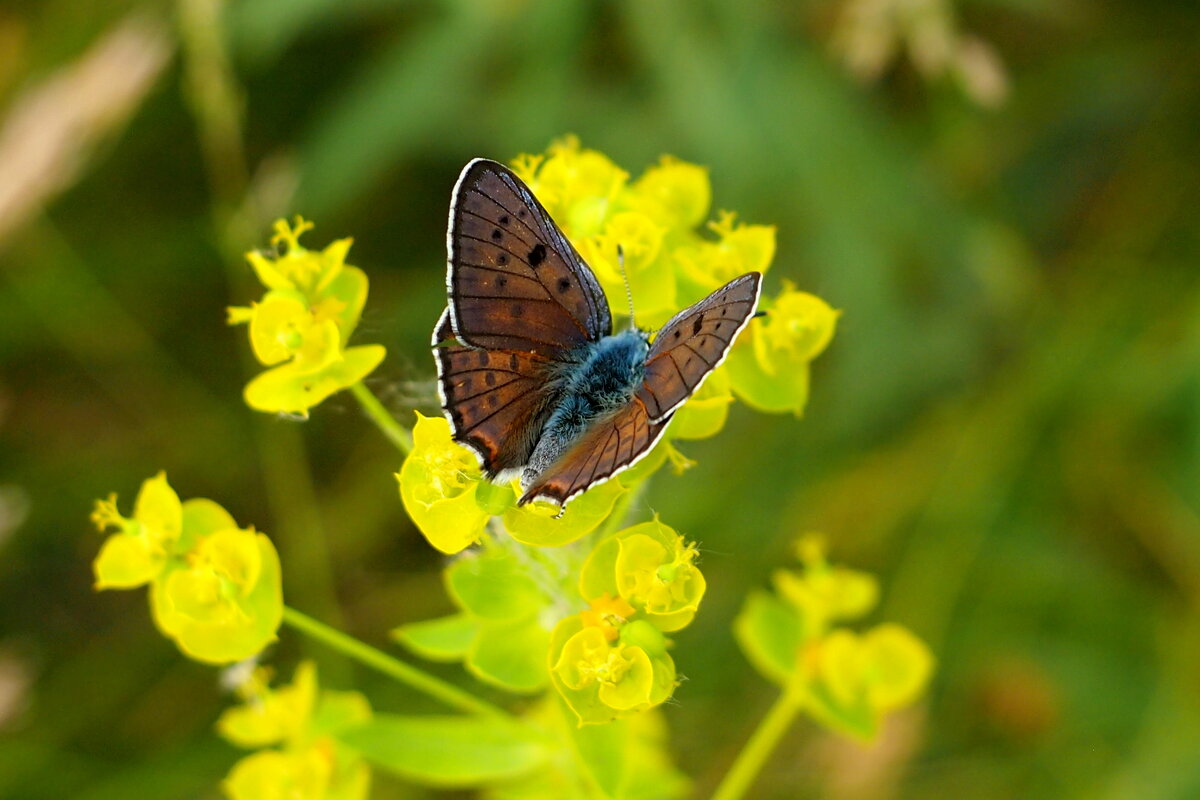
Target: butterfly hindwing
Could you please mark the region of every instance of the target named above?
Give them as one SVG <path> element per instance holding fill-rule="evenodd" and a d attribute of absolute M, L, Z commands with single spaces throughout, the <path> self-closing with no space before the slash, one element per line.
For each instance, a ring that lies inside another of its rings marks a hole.
<path fill-rule="evenodd" d="M 694 305 L 678 313 L 657 334 L 647 356 L 643 383 L 635 395 L 644 404 L 651 421 L 662 421 L 691 396 L 705 379 L 724 359 L 737 335 L 753 315 L 757 306 L 761 280 L 760 273 L 749 273 L 735 279 Z"/>
<path fill-rule="evenodd" d="M 657 422 L 651 421 L 644 405 L 635 398 L 620 410 L 598 422 L 574 445 L 531 484 L 518 502 L 524 504 L 538 499 L 547 500 L 563 505 L 573 497 L 588 488 L 607 479 L 631 466 L 652 449 L 661 436 L 669 421 L 669 417 Z"/>
<path fill-rule="evenodd" d="M 455 339 L 447 309 L 435 329 L 432 342 L 438 367 L 439 391 L 455 440 L 471 448 L 480 458 L 484 472 L 491 478 L 505 470 L 519 468 L 525 464 L 556 396 L 546 377 L 547 359 L 535 353 L 501 350 L 486 350 L 464 346 Z"/>
<path fill-rule="evenodd" d="M 493 161 L 477 158 L 465 167 L 454 190 L 448 228 L 448 283 L 452 328 L 460 341 L 473 347 L 531 352 L 550 359 L 564 360 L 571 349 L 611 334 L 611 318 L 605 297 L 593 274 L 525 184 L 509 169 Z"/>

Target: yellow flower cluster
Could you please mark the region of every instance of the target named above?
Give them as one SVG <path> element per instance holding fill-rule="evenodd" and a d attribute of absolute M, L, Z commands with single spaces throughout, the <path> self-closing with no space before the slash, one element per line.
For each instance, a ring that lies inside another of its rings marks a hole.
<path fill-rule="evenodd" d="M 236 689 L 244 704 L 225 711 L 216 724 L 220 735 L 235 746 L 257 750 L 234 765 L 222 786 L 226 796 L 232 800 L 363 800 L 369 795 L 370 770 L 358 755 L 338 743 L 334 735 L 364 723 L 372 717 L 369 703 L 359 692 L 318 691 L 316 668 L 310 661 L 298 665 L 291 685 L 274 689 L 268 687 L 269 672 L 259 667 Z"/>
<path fill-rule="evenodd" d="M 560 621 L 551 635 L 549 658 L 551 680 L 581 724 L 606 723 L 626 714 L 652 708 L 670 697 L 676 684 L 676 670 L 664 634 L 682 629 L 691 622 L 707 587 L 703 576 L 695 565 L 696 547 L 656 519 L 622 530 L 598 544 L 586 561 L 580 575 L 580 593 L 589 604 L 588 610 Z"/>
<path fill-rule="evenodd" d="M 601 152 L 583 148 L 575 137 L 568 137 L 552 145 L 545 155 L 521 155 L 513 167 L 538 197 L 596 274 L 614 312 L 626 309 L 626 296 L 617 253 L 621 247 L 637 320 L 643 327 L 660 325 L 681 308 L 698 301 L 733 278 L 750 271 L 766 272 L 773 262 L 776 247 L 774 226 L 739 223 L 732 212 L 718 211 L 716 219 L 704 224 L 711 211 L 711 187 L 706 169 L 667 156 L 634 180 Z M 838 314 L 821 299 L 787 285 L 778 297 L 764 296 L 761 307 L 769 316 L 743 331 L 730 356 L 728 369 L 721 367 L 677 415 L 668 434 L 674 438 L 701 438 L 715 434 L 723 425 L 728 404 L 735 394 L 752 407 L 769 412 L 802 412 L 808 396 L 808 364 L 826 348 L 833 334 Z"/>
<path fill-rule="evenodd" d="M 800 571 L 780 570 L 774 575 L 775 595 L 760 591 L 749 596 L 733 627 L 744 654 L 764 676 L 790 691 L 813 718 L 831 729 L 865 739 L 875 737 L 884 714 L 913 703 L 922 695 L 933 669 L 933 656 L 921 640 L 899 624 L 883 623 L 861 634 L 835 625 L 864 616 L 875 607 L 879 589 L 872 575 L 826 563 L 823 544 L 816 537 L 806 537 L 799 548 L 803 565 Z"/>
<path fill-rule="evenodd" d="M 97 503 L 91 518 L 101 532 L 112 530 L 93 563 L 97 589 L 130 589 L 149 584 L 151 612 L 158 627 L 190 657 L 210 663 L 229 663 L 253 656 L 274 640 L 283 614 L 279 558 L 269 538 L 251 528 L 240 528 L 226 510 L 211 500 L 197 498 L 181 502 L 163 472 L 144 482 L 135 502 L 133 517 L 123 517 L 117 507 L 115 494 Z"/>
<path fill-rule="evenodd" d="M 269 369 L 253 379 L 244 390 L 245 403 L 259 411 L 307 416 L 308 410 L 334 393 L 354 385 L 376 368 L 386 353 L 381 345 L 346 346 L 366 302 L 368 281 L 361 269 L 344 264 L 352 239 L 339 239 L 318 252 L 305 249 L 298 238 L 313 225 L 297 216 L 294 227 L 283 220 L 276 220 L 272 246 L 285 248 L 282 254 L 269 256 L 253 250 L 246 257 L 260 281 L 268 290 L 261 300 L 248 307 L 228 308 L 229 324 L 247 323 L 254 356 Z"/>

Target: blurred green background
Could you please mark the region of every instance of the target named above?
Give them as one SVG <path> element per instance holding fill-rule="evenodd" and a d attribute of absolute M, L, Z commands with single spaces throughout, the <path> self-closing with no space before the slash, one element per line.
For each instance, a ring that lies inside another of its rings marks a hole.
<path fill-rule="evenodd" d="M 101 541 L 86 521 L 93 499 L 117 490 L 128 505 L 142 480 L 163 468 L 183 496 L 210 496 L 278 542 L 288 602 L 384 648 L 390 626 L 447 612 L 436 556 L 406 520 L 395 490 L 396 455 L 343 394 L 324 404 L 305 425 L 251 413 L 239 396 L 250 369 L 244 331 L 225 327 L 223 307 L 256 296 L 240 252 L 266 242 L 271 217 L 300 211 L 318 222 L 309 246 L 353 234 L 352 260 L 370 274 L 373 288 L 358 338 L 389 347 L 372 387 L 395 409 L 432 405 L 428 333 L 443 305 L 444 224 L 450 186 L 469 157 L 510 158 L 572 131 L 636 175 L 665 152 L 710 166 L 716 206 L 779 229 L 770 293 L 787 278 L 844 310 L 837 338 L 814 366 L 813 395 L 805 418 L 771 417 L 737 406 L 723 435 L 686 448 L 700 464 L 683 478 L 660 476 L 648 501 L 672 525 L 702 543 L 709 593 L 698 620 L 679 637 L 674 655 L 686 679 L 666 711 L 676 760 L 706 796 L 775 694 L 737 653 L 728 627 L 745 593 L 791 559 L 790 541 L 806 529 L 827 532 L 834 559 L 881 574 L 884 618 L 908 625 L 933 645 L 940 664 L 926 704 L 896 718 L 872 749 L 835 740 L 804 721 L 791 732 L 754 789 L 758 798 L 1200 798 L 1200 111 L 1200 16 L 1192 3 L 1066 0 L 603 1 L 186 0 L 175 6 L 129 0 L 8 2 L 0 6 L 0 798 L 210 798 L 239 753 L 216 738 L 211 725 L 226 701 L 213 670 L 186 660 L 152 628 L 141 592 L 92 593 L 90 563 Z M 318 658 L 326 685 L 364 690 L 382 711 L 436 710 L 427 700 L 285 633 L 272 658 L 286 676 L 301 654 Z M 425 793 L 379 775 L 375 798 L 424 798 Z"/>

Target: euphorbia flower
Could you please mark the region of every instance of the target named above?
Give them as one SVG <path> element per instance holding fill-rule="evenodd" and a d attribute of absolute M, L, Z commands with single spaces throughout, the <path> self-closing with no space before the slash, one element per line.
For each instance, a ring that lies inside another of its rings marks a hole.
<path fill-rule="evenodd" d="M 580 590 L 585 599 L 595 603 L 597 599 L 613 595 L 622 599 L 644 619 L 662 631 L 676 631 L 692 621 L 706 588 L 705 578 L 695 564 L 697 550 L 673 530 L 656 519 L 624 529 L 598 545 L 585 563 L 580 580 Z"/>
<path fill-rule="evenodd" d="M 304 415 L 325 398 L 362 380 L 381 362 L 386 352 L 380 345 L 347 346 L 365 303 L 368 287 L 366 275 L 358 268 L 344 264 L 352 240 L 341 238 L 320 251 L 309 251 L 299 243 L 299 236 L 313 226 L 298 216 L 294 228 L 283 220 L 276 221 L 272 245 L 285 247 L 284 253 L 271 256 L 253 250 L 246 257 L 268 291 L 261 301 L 246 307 L 233 307 L 229 310 L 229 324 L 249 323 L 252 347 L 260 363 L 276 367 L 256 377 L 245 387 L 246 404 L 260 411 Z"/>
<path fill-rule="evenodd" d="M 790 411 L 800 415 L 806 405 L 809 388 L 809 365 L 828 345 L 834 333 L 839 312 L 814 295 L 796 290 L 791 284 L 785 283 L 784 290 L 775 298 L 764 298 L 760 307 L 766 311 L 766 317 L 746 329 L 731 352 L 727 363 L 735 394 L 746 403 L 760 410 L 774 412 Z"/>
<path fill-rule="evenodd" d="M 281 577 L 277 552 L 267 537 L 250 529 L 228 527 L 203 537 L 184 561 L 173 563 L 152 585 L 152 608 L 158 626 L 192 658 L 215 663 L 231 663 L 254 655 L 275 639 L 282 615 Z"/>
<path fill-rule="evenodd" d="M 123 517 L 116 506 L 116 494 L 97 502 L 90 518 L 101 532 L 116 529 L 106 540 L 93 563 L 96 589 L 129 589 L 148 583 L 163 570 L 183 531 L 183 507 L 178 496 L 168 483 L 164 472 L 159 472 L 156 477 L 144 481 L 136 499 L 132 518 Z"/>
<path fill-rule="evenodd" d="M 479 538 L 490 515 L 477 501 L 476 494 L 483 479 L 475 455 L 452 440 L 448 421 L 441 417 L 425 417 L 418 412 L 413 432 L 414 446 L 397 476 L 402 500 L 407 512 L 429 543 L 442 552 L 452 554 L 461 551 Z"/>

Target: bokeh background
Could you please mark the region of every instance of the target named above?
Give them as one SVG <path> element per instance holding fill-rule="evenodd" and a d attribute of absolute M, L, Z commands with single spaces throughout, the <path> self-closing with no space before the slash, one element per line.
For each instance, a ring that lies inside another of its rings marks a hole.
<path fill-rule="evenodd" d="M 648 499 L 667 521 L 703 543 L 709 592 L 699 619 L 678 638 L 675 656 L 687 678 L 667 711 L 675 758 L 706 796 L 775 694 L 738 654 L 728 628 L 744 594 L 792 559 L 791 540 L 808 529 L 827 533 L 834 559 L 880 574 L 885 598 L 877 616 L 907 624 L 931 644 L 940 664 L 926 704 L 895 719 L 873 749 L 838 741 L 804 721 L 785 740 L 754 791 L 758 798 L 1200 798 L 1200 351 L 1200 16 L 1191 3 L 1075 0 L 750 0 L 478 0 L 184 0 L 174 5 L 123 0 L 10 0 L 0 6 L 0 796 L 7 798 L 209 798 L 238 754 L 211 731 L 225 698 L 213 670 L 186 660 L 152 628 L 141 592 L 93 594 L 89 564 L 101 541 L 86 520 L 93 499 L 117 490 L 128 503 L 143 479 L 164 468 L 183 496 L 211 496 L 278 542 L 288 602 L 386 648 L 389 627 L 447 611 L 435 556 L 404 517 L 395 489 L 396 454 L 343 395 L 330 400 L 304 425 L 251 413 L 239 398 L 250 369 L 244 331 L 225 327 L 223 307 L 255 296 L 241 252 L 266 241 L 272 216 L 300 211 L 318 222 L 311 246 L 348 234 L 373 287 L 359 337 L 390 349 L 373 386 L 395 409 L 430 403 L 429 329 L 443 305 L 444 219 L 452 180 L 470 156 L 510 158 L 573 132 L 635 174 L 666 152 L 710 166 L 716 205 L 779 228 L 770 292 L 789 279 L 845 311 L 833 346 L 814 364 L 813 395 L 804 418 L 764 416 L 738 405 L 724 434 L 686 448 L 699 465 L 683 478 L 659 477 Z M 302 654 L 318 658 L 327 685 L 365 690 L 380 710 L 435 710 L 426 700 L 286 634 L 273 655 L 285 674 Z M 425 793 L 378 775 L 375 798 L 419 798 Z"/>

